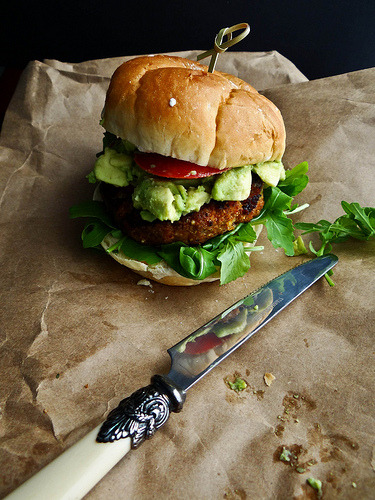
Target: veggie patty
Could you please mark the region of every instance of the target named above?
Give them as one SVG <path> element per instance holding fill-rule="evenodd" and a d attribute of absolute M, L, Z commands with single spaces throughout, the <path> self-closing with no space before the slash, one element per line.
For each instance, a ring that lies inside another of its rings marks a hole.
<path fill-rule="evenodd" d="M 258 215 L 264 206 L 263 191 L 263 183 L 257 175 L 253 175 L 253 180 L 250 195 L 245 201 L 227 201 L 221 202 L 213 200 L 203 206 L 199 211 L 190 213 L 184 216 L 179 220 L 174 222 L 157 220 L 149 222 L 142 219 L 138 210 L 133 207 L 132 198 L 133 187 L 129 186 L 123 188 L 104 183 L 101 184 L 101 193 L 107 209 L 117 226 L 126 234 L 138 242 L 150 245 L 159 245 L 177 242 L 182 242 L 188 245 L 199 245 L 216 236 L 232 230 L 240 223 L 248 222 Z"/>

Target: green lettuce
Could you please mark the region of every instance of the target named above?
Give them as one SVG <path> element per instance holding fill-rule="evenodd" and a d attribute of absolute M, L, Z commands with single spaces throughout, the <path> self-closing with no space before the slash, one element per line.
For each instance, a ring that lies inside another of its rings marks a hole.
<path fill-rule="evenodd" d="M 375 237 L 375 207 L 362 207 L 358 202 L 349 203 L 342 200 L 341 205 L 345 213 L 337 218 L 333 223 L 326 220 L 321 220 L 316 223 L 309 223 L 303 222 L 295 224 L 295 228 L 302 231 L 302 235 L 313 233 L 317 233 L 321 241 L 321 246 L 316 250 L 310 240 L 309 247 L 312 253 L 319 256 L 332 252 L 332 244 L 336 244 L 344 242 L 351 238 L 364 241 L 367 241 Z M 332 269 L 325 276 L 330 285 L 334 286 L 333 280 L 329 278 L 333 273 Z"/>
<path fill-rule="evenodd" d="M 269 187 L 264 190 L 264 197 L 265 203 L 262 211 L 258 217 L 251 222 L 251 224 L 264 224 L 267 231 L 268 238 L 275 248 L 283 248 L 287 256 L 294 256 L 294 247 L 293 243 L 295 239 L 292 220 L 287 216 L 306 206 L 300 207 L 297 205 L 292 205 L 293 197 L 300 193 L 306 186 L 308 182 L 308 178 L 306 174 L 308 170 L 308 162 L 303 162 L 292 169 L 286 171 L 286 175 L 285 180 L 280 182 L 277 187 Z"/>
<path fill-rule="evenodd" d="M 221 267 L 221 284 L 227 283 L 246 273 L 251 266 L 242 241 L 253 243 L 256 237 L 255 231 L 251 228 L 242 228 L 248 224 L 241 224 L 234 230 L 227 233 L 222 237 L 209 240 L 204 246 L 189 246 L 181 242 L 172 243 L 156 247 L 139 243 L 121 233 L 109 220 L 103 203 L 99 201 L 88 201 L 70 208 L 70 218 L 85 217 L 87 221 L 81 235 L 84 248 L 101 248 L 100 244 L 106 236 L 110 235 L 117 239 L 116 243 L 107 249 L 107 253 L 120 252 L 132 259 L 144 262 L 149 265 L 153 265 L 163 260 L 171 267 L 181 275 L 187 278 L 199 280 L 204 279 L 213 274 Z"/>

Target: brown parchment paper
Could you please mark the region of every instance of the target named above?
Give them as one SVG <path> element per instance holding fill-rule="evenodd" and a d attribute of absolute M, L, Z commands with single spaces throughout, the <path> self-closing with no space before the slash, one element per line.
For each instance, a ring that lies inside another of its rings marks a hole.
<path fill-rule="evenodd" d="M 73 64 L 50 61 L 29 63 L 6 115 L 1 136 L 0 171 L 1 270 L 0 333 L 0 489 L 2 497 L 97 425 L 122 398 L 149 382 L 151 375 L 169 371 L 169 359 L 165 350 L 238 299 L 280 273 L 303 261 L 306 257 L 288 258 L 268 244 L 265 234 L 260 239 L 266 250 L 252 256 L 252 270 L 244 277 L 222 288 L 216 283 L 184 288 L 137 285 L 139 277 L 101 253 L 80 248 L 81 223 L 68 220 L 68 206 L 91 197 L 92 188 L 85 179 L 101 146 L 102 130 L 98 123 L 109 77 L 122 58 Z M 314 498 L 314 491 L 305 483 L 308 476 L 322 480 L 324 498 L 373 498 L 374 494 L 374 242 L 350 242 L 334 249 L 340 259 L 334 274 L 335 288 L 321 280 L 189 391 L 183 412 L 173 415 L 153 439 L 129 454 L 88 494 L 87 498 L 142 499 L 167 498 L 192 499 L 261 499 Z M 340 200 L 357 201 L 364 206 L 374 204 L 375 126 L 374 68 L 309 82 L 292 63 L 277 53 L 231 53 L 221 54 L 219 69 L 233 72 L 263 90 L 281 108 L 288 136 L 285 163 L 289 168 L 306 159 L 310 166 L 310 185 L 297 199 L 311 206 L 294 220 L 317 221 L 321 218 L 332 220 L 341 214 Z M 223 380 L 238 373 L 248 382 L 248 388 L 239 395 L 229 389 Z M 283 446 L 295 454 L 291 465 L 278 460 Z M 269 387 L 264 382 L 264 373 L 272 373 L 276 378 Z M 193 58 L 197 51 L 182 54 Z"/>

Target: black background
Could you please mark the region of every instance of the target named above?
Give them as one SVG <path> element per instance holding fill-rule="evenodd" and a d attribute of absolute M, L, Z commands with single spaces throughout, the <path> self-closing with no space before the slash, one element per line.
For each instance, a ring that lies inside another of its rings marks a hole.
<path fill-rule="evenodd" d="M 0 36 L 2 51 L 0 65 L 4 67 L 23 68 L 29 60 L 49 58 L 72 62 L 126 55 L 211 48 L 214 37 L 221 28 L 242 22 L 248 22 L 251 27 L 251 34 L 233 50 L 246 51 L 262 51 L 277 50 L 293 62 L 309 79 L 313 79 L 375 66 L 375 0 L 354 1 L 272 0 L 163 1 L 77 1 L 36 1 L 20 2 L 8 0 L 2 8 Z"/>

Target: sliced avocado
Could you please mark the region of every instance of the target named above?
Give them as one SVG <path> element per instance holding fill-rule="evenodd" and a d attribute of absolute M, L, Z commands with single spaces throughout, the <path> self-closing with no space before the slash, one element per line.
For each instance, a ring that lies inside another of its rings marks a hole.
<path fill-rule="evenodd" d="M 263 182 L 272 187 L 276 187 L 279 181 L 285 179 L 285 170 L 283 165 L 281 161 L 273 161 L 271 162 L 266 162 L 260 163 L 253 165 L 253 169 L 256 174 L 261 178 Z"/>
<path fill-rule="evenodd" d="M 247 325 L 247 308 L 242 308 L 244 309 L 240 310 L 236 317 L 235 317 L 226 323 L 220 323 L 219 325 L 215 325 L 213 328 L 216 336 L 220 338 L 225 337 L 229 335 L 239 333 L 243 331 Z"/>
<path fill-rule="evenodd" d="M 211 194 L 212 198 L 217 201 L 244 200 L 249 197 L 251 189 L 252 177 L 252 166 L 244 166 L 242 167 L 235 168 L 226 171 L 219 175 L 217 177 L 213 186 Z"/>
<path fill-rule="evenodd" d="M 307 254 L 308 252 L 305 246 L 302 236 L 298 236 L 293 242 L 294 254 L 296 256 L 298 255 Z"/>
<path fill-rule="evenodd" d="M 210 195 L 205 189 L 203 185 L 202 185 L 195 188 L 192 187 L 187 190 L 187 196 L 185 202 L 185 206 L 183 211 L 183 215 L 195 211 L 199 211 L 203 204 L 210 202 Z"/>
<path fill-rule="evenodd" d="M 105 148 L 104 154 L 98 157 L 95 163 L 94 172 L 96 179 L 116 186 L 123 187 L 128 186 L 133 178 L 132 171 L 132 165 L 133 161 L 130 155 L 118 153 L 114 150 L 110 148 Z"/>
<path fill-rule="evenodd" d="M 174 221 L 180 218 L 186 195 L 186 190 L 181 185 L 180 188 L 172 183 L 174 182 L 157 180 L 150 177 L 146 177 L 135 187 L 133 195 L 133 204 L 135 208 L 142 210 L 141 214 L 146 220 L 150 220 L 152 216 L 161 220 L 167 220 Z"/>
<path fill-rule="evenodd" d="M 167 181 L 146 177 L 135 187 L 133 197 L 133 203 L 135 208 L 140 209 L 142 218 L 150 221 L 154 219 L 176 221 L 183 215 L 190 212 L 199 210 L 201 206 L 209 201 L 210 195 L 205 190 L 203 186 L 186 188 L 177 182 Z"/>

